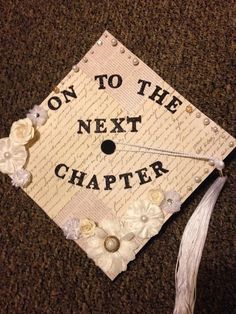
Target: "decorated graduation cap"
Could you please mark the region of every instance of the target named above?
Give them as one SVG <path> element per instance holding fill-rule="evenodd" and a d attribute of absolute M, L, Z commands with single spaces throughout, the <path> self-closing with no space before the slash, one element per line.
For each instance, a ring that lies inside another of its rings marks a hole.
<path fill-rule="evenodd" d="M 12 179 L 12 184 L 23 189 L 57 224 L 63 231 L 67 239 L 74 240 L 103 271 L 112 280 L 121 272 L 126 270 L 129 262 L 135 259 L 137 253 L 161 228 L 171 215 L 181 209 L 181 205 L 216 167 L 219 171 L 219 177 L 209 189 L 187 224 L 181 243 L 176 269 L 176 296 L 175 313 L 192 313 L 194 309 L 196 278 L 210 218 L 216 200 L 226 180 L 223 175 L 224 159 L 235 147 L 235 139 L 189 102 L 114 37 L 107 30 L 78 64 L 74 65 L 68 74 L 39 106 L 35 106 L 25 117 L 13 123 L 8 138 L 0 139 L 0 171 L 9 175 Z"/>

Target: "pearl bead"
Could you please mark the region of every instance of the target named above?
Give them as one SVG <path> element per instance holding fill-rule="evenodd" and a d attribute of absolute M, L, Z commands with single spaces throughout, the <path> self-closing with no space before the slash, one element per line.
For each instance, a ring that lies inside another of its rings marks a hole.
<path fill-rule="evenodd" d="M 137 66 L 139 64 L 139 60 L 136 58 L 134 58 L 133 61 L 133 65 Z"/>
<path fill-rule="evenodd" d="M 215 164 L 214 160 L 210 159 L 212 160 L 209 160 L 208 164 L 211 166 L 215 166 Z"/>
<path fill-rule="evenodd" d="M 112 46 L 116 46 L 118 43 L 116 39 L 114 37 L 111 41 Z"/>
<path fill-rule="evenodd" d="M 125 51 L 124 47 L 121 47 L 120 50 L 121 53 L 124 53 Z"/>
<path fill-rule="evenodd" d="M 192 106 L 188 105 L 185 110 L 186 110 L 187 113 L 192 113 L 193 111 L 193 110 Z"/>
<path fill-rule="evenodd" d="M 74 72 L 78 72 L 79 70 L 79 68 L 77 64 L 75 65 L 73 65 L 72 69 Z"/>
<path fill-rule="evenodd" d="M 196 115 L 197 118 L 200 118 L 201 117 L 201 113 L 199 112 L 197 112 Z"/>
<path fill-rule="evenodd" d="M 210 121 L 208 118 L 205 118 L 203 121 L 204 126 L 205 125 L 209 125 Z"/>
<path fill-rule="evenodd" d="M 5 152 L 4 155 L 5 159 L 9 159 L 11 157 L 11 153 L 7 152 Z"/>
<path fill-rule="evenodd" d="M 209 173 L 209 169 L 205 168 L 204 171 L 205 174 Z"/>
<path fill-rule="evenodd" d="M 188 191 L 191 191 L 192 189 L 191 185 L 190 187 L 189 185 L 187 188 Z"/>
<path fill-rule="evenodd" d="M 85 63 L 89 62 L 88 61 L 88 60 L 85 56 L 83 59 L 84 64 Z"/>
<path fill-rule="evenodd" d="M 201 178 L 197 176 L 195 178 L 195 182 L 198 183 L 200 183 L 201 182 Z"/>
<path fill-rule="evenodd" d="M 218 132 L 218 128 L 217 127 L 213 127 L 213 130 L 216 134 Z"/>
<path fill-rule="evenodd" d="M 142 223 L 143 222 L 147 222 L 148 221 L 148 217 L 146 215 L 142 215 L 141 218 Z"/>
<path fill-rule="evenodd" d="M 57 86 L 55 86 L 53 90 L 55 93 L 59 93 L 60 91 L 59 87 Z"/>
<path fill-rule="evenodd" d="M 234 147 L 234 143 L 232 142 L 230 142 L 229 145 L 229 147 Z"/>
<path fill-rule="evenodd" d="M 114 236 L 110 236 L 106 237 L 106 238 L 104 242 L 104 246 L 107 251 L 112 253 L 117 251 L 118 250 L 120 246 L 120 242 L 118 238 Z"/>
<path fill-rule="evenodd" d="M 104 37 L 107 38 L 109 36 L 106 34 L 104 34 Z"/>
<path fill-rule="evenodd" d="M 98 46 L 101 46 L 103 44 L 102 40 L 98 40 L 97 43 Z"/>

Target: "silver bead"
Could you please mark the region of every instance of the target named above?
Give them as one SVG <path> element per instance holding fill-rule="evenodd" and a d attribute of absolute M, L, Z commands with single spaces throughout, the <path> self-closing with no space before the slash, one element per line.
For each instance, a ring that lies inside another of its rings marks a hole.
<path fill-rule="evenodd" d="M 102 40 L 98 40 L 97 43 L 98 46 L 102 46 L 103 43 Z"/>
<path fill-rule="evenodd" d="M 118 238 L 114 236 L 109 236 L 105 238 L 104 245 L 105 249 L 109 252 L 113 253 L 117 251 L 118 251 L 118 250 L 120 246 L 120 242 Z"/>
<path fill-rule="evenodd" d="M 85 63 L 89 62 L 88 61 L 88 60 L 85 56 L 83 59 L 84 64 Z"/>
<path fill-rule="evenodd" d="M 11 153 L 7 152 L 4 153 L 4 158 L 7 159 L 9 159 L 11 157 Z"/>
<path fill-rule="evenodd" d="M 76 63 L 76 65 L 73 65 L 72 69 L 74 72 L 78 72 L 79 71 L 79 67 Z"/>
<path fill-rule="evenodd" d="M 200 118 L 201 117 L 201 113 L 199 112 L 197 112 L 196 115 L 197 118 Z"/>
<path fill-rule="evenodd" d="M 142 215 L 141 217 L 141 221 L 145 223 L 148 221 L 148 217 L 146 215 Z"/>
<path fill-rule="evenodd" d="M 139 60 L 136 58 L 134 58 L 133 61 L 133 65 L 137 66 L 139 64 Z"/>
<path fill-rule="evenodd" d="M 197 176 L 196 176 L 194 180 L 195 180 L 196 183 L 200 183 L 201 182 L 201 178 Z"/>
<path fill-rule="evenodd" d="M 204 126 L 205 125 L 209 125 L 210 124 L 210 120 L 207 118 L 206 117 L 203 121 Z"/>
<path fill-rule="evenodd" d="M 234 143 L 232 142 L 230 142 L 229 145 L 229 147 L 234 147 Z"/>
<path fill-rule="evenodd" d="M 116 39 L 114 37 L 111 41 L 112 46 L 117 46 L 118 43 Z"/>
<path fill-rule="evenodd" d="M 120 53 L 124 53 L 125 51 L 124 47 L 121 47 L 120 49 Z"/>

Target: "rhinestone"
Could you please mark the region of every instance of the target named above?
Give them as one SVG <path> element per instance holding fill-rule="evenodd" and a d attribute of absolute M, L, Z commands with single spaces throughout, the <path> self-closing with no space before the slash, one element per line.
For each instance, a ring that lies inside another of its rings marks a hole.
<path fill-rule="evenodd" d="M 200 118 L 201 117 L 201 113 L 199 112 L 197 112 L 196 115 L 197 118 Z"/>
<path fill-rule="evenodd" d="M 110 236 L 106 237 L 104 242 L 104 246 L 107 251 L 112 253 L 118 251 L 118 250 L 120 246 L 120 242 L 118 238 L 114 236 Z"/>
<path fill-rule="evenodd" d="M 234 147 L 234 143 L 232 142 L 230 142 L 229 145 L 229 147 Z"/>
<path fill-rule="evenodd" d="M 88 60 L 85 56 L 83 59 L 84 64 L 85 63 L 89 62 L 88 61 Z"/>
<path fill-rule="evenodd" d="M 185 110 L 186 110 L 187 113 L 192 113 L 193 111 L 193 110 L 192 106 L 188 105 Z"/>
<path fill-rule="evenodd" d="M 101 46 L 103 44 L 102 40 L 98 40 L 97 43 L 98 46 Z"/>
<path fill-rule="evenodd" d="M 59 87 L 57 86 L 55 86 L 53 90 L 55 93 L 59 93 L 60 91 Z"/>
<path fill-rule="evenodd" d="M 171 199 L 167 199 L 167 201 L 168 205 L 172 205 L 173 204 L 173 200 Z"/>
<path fill-rule="evenodd" d="M 201 178 L 197 176 L 195 178 L 195 182 L 198 183 L 200 183 L 201 182 Z"/>
<path fill-rule="evenodd" d="M 7 152 L 5 152 L 4 155 L 5 159 L 9 159 L 11 157 L 11 153 Z"/>
<path fill-rule="evenodd" d="M 116 39 L 114 37 L 111 41 L 112 46 L 117 46 L 118 43 Z"/>
<path fill-rule="evenodd" d="M 208 118 L 205 118 L 203 122 L 204 125 L 209 125 L 210 121 Z"/>
<path fill-rule="evenodd" d="M 125 51 L 124 47 L 121 47 L 120 50 L 121 53 L 124 53 Z"/>
<path fill-rule="evenodd" d="M 79 70 L 79 68 L 77 64 L 75 65 L 73 65 L 72 69 L 74 72 L 78 72 Z"/>
<path fill-rule="evenodd" d="M 143 222 L 147 222 L 148 221 L 148 217 L 146 215 L 142 215 L 141 218 L 142 223 Z"/>
<path fill-rule="evenodd" d="M 139 64 L 139 60 L 136 58 L 134 58 L 133 61 L 133 65 L 137 66 Z"/>

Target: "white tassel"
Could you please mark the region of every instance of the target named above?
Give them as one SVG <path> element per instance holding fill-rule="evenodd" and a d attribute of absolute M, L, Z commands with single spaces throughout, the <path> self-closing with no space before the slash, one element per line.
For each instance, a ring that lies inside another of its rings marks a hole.
<path fill-rule="evenodd" d="M 216 180 L 206 193 L 191 217 L 185 228 L 180 245 L 175 274 L 176 297 L 175 302 L 174 314 L 193 314 L 196 296 L 196 283 L 199 266 L 205 242 L 207 234 L 210 218 L 217 199 L 226 181 L 227 177 L 218 177 Z"/>

